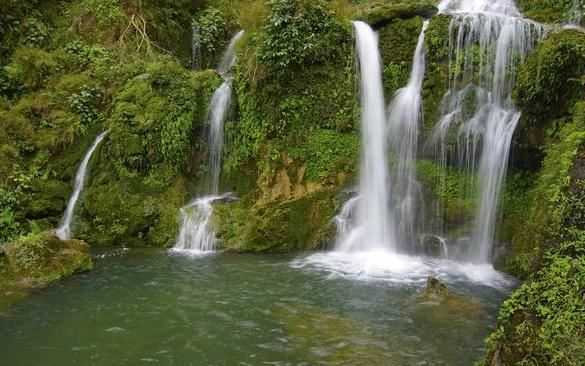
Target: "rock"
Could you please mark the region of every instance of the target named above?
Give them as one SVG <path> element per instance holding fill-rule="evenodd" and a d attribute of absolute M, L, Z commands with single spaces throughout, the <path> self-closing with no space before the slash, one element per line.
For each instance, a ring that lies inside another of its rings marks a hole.
<path fill-rule="evenodd" d="M 430 277 L 427 280 L 426 286 L 423 292 L 422 296 L 429 299 L 442 301 L 446 299 L 450 295 L 448 287 L 437 279 L 438 278 Z"/>
<path fill-rule="evenodd" d="M 94 267 L 89 252 L 89 244 L 79 240 L 70 240 L 62 241 L 51 230 L 39 233 L 27 235 L 5 245 L 5 259 L 2 264 L 4 268 L 0 273 L 0 282 L 4 282 L 2 287 L 31 288 L 45 287 L 56 281 L 79 272 L 88 271 Z"/>
<path fill-rule="evenodd" d="M 480 303 L 474 299 L 465 297 L 451 292 L 448 287 L 435 277 L 429 277 L 425 288 L 419 296 L 420 305 L 431 305 L 436 307 L 432 312 L 433 321 L 450 321 L 450 319 L 463 317 L 470 318 L 476 318 L 485 315 Z"/>
<path fill-rule="evenodd" d="M 419 16 L 425 18 L 429 18 L 436 14 L 439 10 L 433 4 L 426 2 L 413 4 L 388 4 L 384 3 L 380 4 L 375 4 L 363 10 L 357 18 L 358 20 L 362 20 L 370 24 L 374 28 L 378 28 L 383 26 L 396 19 L 409 19 Z"/>

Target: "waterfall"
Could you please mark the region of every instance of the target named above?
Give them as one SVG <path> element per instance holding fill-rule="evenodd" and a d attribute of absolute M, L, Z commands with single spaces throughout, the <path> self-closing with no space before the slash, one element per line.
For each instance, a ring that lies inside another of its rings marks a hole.
<path fill-rule="evenodd" d="M 201 69 L 201 38 L 199 25 L 195 22 L 193 22 L 192 27 L 192 42 L 191 40 L 192 53 L 191 66 L 193 70 L 197 70 Z"/>
<path fill-rule="evenodd" d="M 218 195 L 219 191 L 223 148 L 224 144 L 224 126 L 231 103 L 233 78 L 230 72 L 236 61 L 236 44 L 245 32 L 240 30 L 231 40 L 217 68 L 217 72 L 221 75 L 224 81 L 214 93 L 211 100 L 207 119 L 209 130 L 208 136 L 209 156 L 208 162 L 209 166 L 207 191 L 208 195 L 195 199 L 180 210 L 181 226 L 177 241 L 173 250 L 178 251 L 188 251 L 196 253 L 206 253 L 215 251 L 216 238 L 211 221 L 213 210 L 212 205 L 215 201 L 227 198 L 230 194 Z"/>
<path fill-rule="evenodd" d="M 434 130 L 432 140 L 437 146 L 439 163 L 445 167 L 449 158 L 449 132 L 456 128 L 457 153 L 461 164 L 477 181 L 478 200 L 470 249 L 466 259 L 479 263 L 490 263 L 495 237 L 499 199 L 506 173 L 513 134 L 521 115 L 514 107 L 511 96 L 515 80 L 515 71 L 519 63 L 523 62 L 527 54 L 544 35 L 544 26 L 523 18 L 512 0 L 444 0 L 439 6 L 440 11 L 452 16 L 450 28 L 450 69 L 449 90 L 443 101 L 443 114 Z"/>
<path fill-rule="evenodd" d="M 583 0 L 573 0 L 572 6 L 570 12 L 570 17 L 569 21 L 571 25 L 578 27 L 580 27 L 582 23 L 583 16 L 584 10 L 584 6 L 582 3 Z"/>
<path fill-rule="evenodd" d="M 423 24 L 422 30 L 419 36 L 413 61 L 411 74 L 407 86 L 397 91 L 396 95 L 390 105 L 388 113 L 390 147 L 396 160 L 392 173 L 393 180 L 392 193 L 393 201 L 392 205 L 398 225 L 398 241 L 403 249 L 410 249 L 404 246 L 414 243 L 416 239 L 416 230 L 415 226 L 416 220 L 417 202 L 420 196 L 420 186 L 416 178 L 416 159 L 420 125 L 422 117 L 422 97 L 421 93 L 425 72 L 425 33 L 429 23 L 428 19 Z"/>
<path fill-rule="evenodd" d="M 240 40 L 244 33 L 243 30 L 235 34 L 230 41 L 226 50 L 222 57 L 221 61 L 217 68 L 218 73 L 225 79 L 230 77 L 229 73 L 232 68 L 235 64 L 236 58 L 236 46 L 238 41 Z"/>
<path fill-rule="evenodd" d="M 76 173 L 73 193 L 70 197 L 63 217 L 60 225 L 56 231 L 56 235 L 62 240 L 67 240 L 71 239 L 71 225 L 78 200 L 84 187 L 89 163 L 94 152 L 108 133 L 108 130 L 98 135 L 88 151 L 86 153 Z"/>
<path fill-rule="evenodd" d="M 358 54 L 360 71 L 360 86 L 362 114 L 361 118 L 362 140 L 362 151 L 359 190 L 359 199 L 357 203 L 357 216 L 353 221 L 349 233 L 339 238 L 336 248 L 343 251 L 362 251 L 378 249 L 391 250 L 395 249 L 394 222 L 389 207 L 389 179 L 387 154 L 386 125 L 382 79 L 381 59 L 379 54 L 377 34 L 364 22 L 353 22 L 356 36 L 356 46 Z"/>
<path fill-rule="evenodd" d="M 232 93 L 232 82 L 231 78 L 227 78 L 222 84 L 214 93 L 210 105 L 208 120 L 209 124 L 208 147 L 209 145 L 209 175 L 210 179 L 209 188 L 209 193 L 216 194 L 219 192 L 219 183 L 221 171 L 221 163 L 224 141 L 224 125 L 230 105 Z"/>

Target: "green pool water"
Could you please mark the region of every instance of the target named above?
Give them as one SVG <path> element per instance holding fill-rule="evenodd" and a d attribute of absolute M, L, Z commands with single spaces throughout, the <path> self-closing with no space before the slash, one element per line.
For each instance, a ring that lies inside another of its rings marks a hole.
<path fill-rule="evenodd" d="M 449 284 L 452 290 L 468 301 L 440 304 L 421 300 L 419 293 L 424 285 L 421 281 L 401 284 L 380 280 L 360 280 L 291 265 L 295 257 L 216 254 L 204 257 L 173 256 L 161 251 L 132 251 L 96 260 L 95 271 L 77 276 L 34 294 L 12 306 L 0 318 L 0 364 L 10 366 L 43 365 L 65 366 L 70 365 L 387 365 L 469 365 L 482 356 L 484 339 L 495 323 L 495 314 L 507 291 L 471 282 L 455 281 Z"/>

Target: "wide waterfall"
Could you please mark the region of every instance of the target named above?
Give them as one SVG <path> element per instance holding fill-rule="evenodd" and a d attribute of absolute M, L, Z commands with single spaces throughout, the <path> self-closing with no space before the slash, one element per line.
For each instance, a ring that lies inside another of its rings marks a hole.
<path fill-rule="evenodd" d="M 443 102 L 443 115 L 433 132 L 433 143 L 437 145 L 438 157 L 441 165 L 445 167 L 449 160 L 457 160 L 477 182 L 476 195 L 479 197 L 469 247 L 463 259 L 479 263 L 490 263 L 497 225 L 499 199 L 507 168 L 512 137 L 521 115 L 514 107 L 511 96 L 515 78 L 515 70 L 535 44 L 544 34 L 544 27 L 537 23 L 522 18 L 513 1 L 509 0 L 490 1 L 486 0 L 444 0 L 439 7 L 441 12 L 451 15 L 450 36 L 450 86 Z M 453 140 L 457 141 L 455 154 L 449 142 Z"/>
<path fill-rule="evenodd" d="M 422 118 L 422 106 L 423 102 L 421 93 L 425 72 L 425 33 L 429 23 L 428 19 L 423 24 L 423 28 L 419 36 L 413 61 L 411 74 L 407 86 L 397 92 L 389 108 L 388 114 L 390 147 L 396 160 L 392 170 L 393 183 L 392 188 L 392 209 L 398 223 L 398 242 L 402 250 L 408 251 L 416 241 L 416 217 L 420 199 L 420 186 L 416 178 L 416 161 L 419 133 L 419 128 Z"/>
<path fill-rule="evenodd" d="M 385 106 L 382 82 L 382 75 L 381 58 L 379 52 L 377 35 L 365 22 L 354 22 L 356 38 L 356 47 L 359 59 L 361 103 L 362 109 L 361 123 L 362 133 L 362 151 L 360 179 L 357 207 L 357 216 L 353 221 L 351 228 L 338 240 L 337 249 L 344 251 L 364 251 L 380 249 L 387 250 L 394 250 L 396 245 L 395 230 L 395 223 L 389 208 L 390 196 L 389 187 L 390 181 L 388 169 Z"/>
<path fill-rule="evenodd" d="M 78 169 L 75 177 L 74 190 L 69 200 L 60 226 L 56 231 L 56 235 L 62 240 L 67 240 L 71 239 L 71 226 L 76 206 L 84 186 L 88 170 L 89 163 L 93 154 L 99 145 L 109 132 L 105 131 L 98 135 L 88 151 L 86 153 Z"/>
<path fill-rule="evenodd" d="M 219 195 L 221 168 L 221 161 L 224 144 L 224 126 L 231 103 L 233 78 L 230 72 L 236 61 L 236 46 L 238 41 L 242 36 L 244 32 L 240 30 L 231 40 L 216 71 L 223 77 L 224 81 L 214 93 L 211 100 L 207 119 L 209 131 L 208 136 L 209 163 L 207 195 L 194 200 L 180 210 L 181 220 L 181 226 L 177 241 L 173 249 L 175 251 L 187 251 L 196 254 L 214 252 L 216 245 L 216 238 L 211 221 L 213 210 L 212 205 L 215 201 L 228 198 L 230 194 Z"/>

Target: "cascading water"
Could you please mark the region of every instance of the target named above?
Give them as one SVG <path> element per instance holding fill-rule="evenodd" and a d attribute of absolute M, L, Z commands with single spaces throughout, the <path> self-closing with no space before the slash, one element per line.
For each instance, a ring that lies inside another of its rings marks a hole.
<path fill-rule="evenodd" d="M 428 19 L 423 23 L 423 27 L 419 37 L 413 61 L 411 74 L 407 86 L 398 91 L 390 105 L 388 114 L 390 147 L 396 160 L 392 173 L 393 180 L 392 191 L 392 206 L 398 225 L 398 242 L 403 250 L 408 250 L 410 246 L 416 239 L 416 230 L 415 226 L 420 187 L 416 177 L 416 158 L 419 134 L 419 127 L 422 117 L 422 106 L 423 102 L 421 93 L 425 72 L 425 33 L 429 23 Z"/>
<path fill-rule="evenodd" d="M 583 21 L 583 16 L 584 12 L 585 4 L 583 4 L 582 0 L 573 0 L 572 6 L 570 12 L 570 17 L 569 22 L 572 26 L 579 27 L 580 27 Z"/>
<path fill-rule="evenodd" d="M 356 46 L 359 60 L 360 72 L 360 83 L 362 114 L 361 120 L 362 136 L 362 153 L 360 179 L 357 206 L 357 216 L 353 219 L 348 232 L 338 239 L 336 249 L 343 251 L 395 250 L 395 227 L 394 220 L 389 209 L 390 196 L 389 187 L 390 180 L 388 170 L 386 131 L 386 123 L 382 82 L 382 72 L 377 35 L 365 22 L 353 22 L 356 36 Z M 347 204 L 357 204 L 351 201 Z"/>
<path fill-rule="evenodd" d="M 522 62 L 529 51 L 544 34 L 544 26 L 523 18 L 512 0 L 489 1 L 485 0 L 444 0 L 439 6 L 440 11 L 452 16 L 450 28 L 450 73 L 449 90 L 443 101 L 443 115 L 433 133 L 433 142 L 438 145 L 438 158 L 443 168 L 447 165 L 449 146 L 449 132 L 457 126 L 457 148 L 461 163 L 477 181 L 479 198 L 471 240 L 472 246 L 465 259 L 478 263 L 490 263 L 496 229 L 498 203 L 507 167 L 512 137 L 521 114 L 515 109 L 511 97 L 517 65 Z"/>
<path fill-rule="evenodd" d="M 416 204 L 418 186 L 415 167 L 418 141 L 418 128 L 422 121 L 422 99 L 421 92 L 425 69 L 424 37 L 428 22 L 424 23 L 415 52 L 411 75 L 407 86 L 398 91 L 388 110 L 388 126 L 383 104 L 382 78 L 377 36 L 369 26 L 361 22 L 355 22 L 356 46 L 359 61 L 362 116 L 362 153 L 359 190 L 356 196 L 348 200 L 335 220 L 337 227 L 337 239 L 334 251 L 318 253 L 293 261 L 292 266 L 296 268 L 310 268 L 327 271 L 334 275 L 368 279 L 375 278 L 398 283 L 424 283 L 429 275 L 448 280 L 462 276 L 472 281 L 496 287 L 509 285 L 508 279 L 490 266 L 454 262 L 448 259 L 450 252 L 445 238 L 438 235 L 421 235 L 420 240 L 425 246 L 420 256 L 403 255 L 413 253 L 418 240 L 415 226 L 417 211 Z M 388 169 L 387 153 L 393 153 L 392 170 Z"/>
<path fill-rule="evenodd" d="M 208 115 L 209 132 L 208 136 L 209 156 L 209 171 L 207 191 L 210 195 L 195 199 L 181 210 L 181 226 L 177 241 L 173 249 L 175 251 L 186 251 L 194 253 L 208 253 L 215 251 L 216 241 L 215 233 L 211 225 L 211 220 L 213 212 L 212 203 L 218 200 L 228 198 L 229 194 L 218 195 L 221 171 L 221 160 L 224 143 L 224 126 L 231 103 L 232 89 L 232 77 L 229 70 L 234 66 L 236 58 L 235 49 L 238 41 L 242 36 L 244 32 L 240 30 L 231 40 L 227 49 L 222 58 L 217 70 L 224 80 L 220 87 L 214 92 L 210 104 Z"/>
<path fill-rule="evenodd" d="M 191 66 L 193 70 L 197 70 L 201 69 L 201 37 L 199 25 L 195 21 L 192 25 L 192 38 L 191 42 L 192 52 Z"/>
<path fill-rule="evenodd" d="M 105 131 L 98 135 L 88 151 L 86 153 L 76 173 L 74 186 L 74 190 L 69 200 L 60 226 L 56 231 L 56 235 L 62 240 L 67 240 L 71 239 L 71 226 L 76 206 L 84 186 L 88 170 L 89 163 L 93 154 L 99 145 L 109 132 Z"/>

